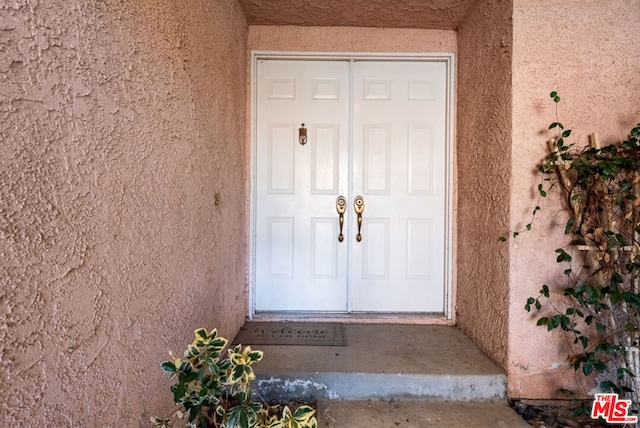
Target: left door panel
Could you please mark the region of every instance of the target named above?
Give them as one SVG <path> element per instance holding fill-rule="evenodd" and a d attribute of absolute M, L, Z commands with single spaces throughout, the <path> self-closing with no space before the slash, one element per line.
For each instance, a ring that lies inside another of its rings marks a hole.
<path fill-rule="evenodd" d="M 255 281 L 255 311 L 260 312 L 274 311 L 341 312 L 347 311 L 347 245 L 338 241 L 340 224 L 335 202 L 340 195 L 346 196 L 348 183 L 349 63 L 345 61 L 259 60 L 257 66 L 256 176 Z M 304 126 L 307 130 L 306 144 L 300 144 L 299 129 Z M 348 222 L 345 217 L 343 233 L 347 233 Z"/>

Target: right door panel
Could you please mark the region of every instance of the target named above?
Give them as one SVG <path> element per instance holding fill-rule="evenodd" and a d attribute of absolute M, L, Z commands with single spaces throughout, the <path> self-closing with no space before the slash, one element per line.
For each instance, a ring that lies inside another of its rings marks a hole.
<path fill-rule="evenodd" d="M 350 269 L 350 299 L 352 312 L 444 312 L 445 296 L 445 223 L 446 131 L 446 64 L 441 62 L 385 62 L 361 61 L 354 64 L 353 167 L 352 194 L 363 196 L 365 209 L 362 213 L 362 239 L 358 243 L 352 235 L 353 248 Z M 354 212 L 353 229 L 357 229 L 357 216 Z"/>

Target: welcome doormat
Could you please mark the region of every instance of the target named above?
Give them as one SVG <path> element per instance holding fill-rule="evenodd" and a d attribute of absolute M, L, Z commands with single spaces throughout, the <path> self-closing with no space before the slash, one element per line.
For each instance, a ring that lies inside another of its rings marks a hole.
<path fill-rule="evenodd" d="M 233 341 L 234 344 L 253 345 L 293 345 L 316 346 L 345 346 L 344 333 L 343 324 L 335 323 L 310 323 L 288 322 L 247 322 L 241 329 L 237 336 Z"/>

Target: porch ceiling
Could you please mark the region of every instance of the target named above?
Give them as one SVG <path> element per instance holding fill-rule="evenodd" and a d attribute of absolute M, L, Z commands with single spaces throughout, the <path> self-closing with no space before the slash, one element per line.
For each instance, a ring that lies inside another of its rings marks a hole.
<path fill-rule="evenodd" d="M 333 26 L 399 28 L 443 29 L 456 29 L 464 18 L 468 10 L 478 0 L 315 0 L 239 0 L 249 25 L 268 25 Z"/>

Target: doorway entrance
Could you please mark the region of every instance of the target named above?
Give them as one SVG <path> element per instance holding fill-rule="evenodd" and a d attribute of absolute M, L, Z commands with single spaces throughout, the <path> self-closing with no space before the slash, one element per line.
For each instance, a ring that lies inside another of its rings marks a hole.
<path fill-rule="evenodd" d="M 448 314 L 449 224 L 451 57 L 410 57 L 274 57 L 254 56 L 254 146 L 253 309 L 255 313 L 427 313 Z"/>

